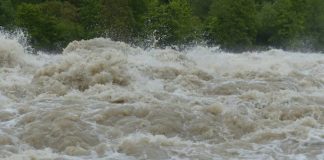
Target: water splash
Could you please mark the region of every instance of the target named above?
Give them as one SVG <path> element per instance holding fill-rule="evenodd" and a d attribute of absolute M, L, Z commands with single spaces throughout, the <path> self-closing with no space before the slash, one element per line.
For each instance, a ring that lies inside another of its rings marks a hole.
<path fill-rule="evenodd" d="M 131 47 L 127 44 L 100 38 L 84 41 L 73 41 L 60 55 L 49 55 L 42 53 L 31 55 L 17 39 L 0 34 L 0 159 L 66 159 L 70 160 L 85 159 L 251 159 L 323 159 L 324 151 L 324 100 L 324 55 L 313 53 L 297 53 L 275 50 L 237 54 L 225 53 L 216 48 L 196 47 L 181 52 L 170 49 L 154 49 L 146 50 Z"/>

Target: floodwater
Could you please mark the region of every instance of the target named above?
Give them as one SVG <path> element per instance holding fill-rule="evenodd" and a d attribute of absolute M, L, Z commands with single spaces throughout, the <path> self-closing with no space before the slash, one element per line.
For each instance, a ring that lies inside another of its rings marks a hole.
<path fill-rule="evenodd" d="M 170 49 L 148 49 L 134 48 L 127 44 L 100 38 L 84 41 L 71 42 L 61 55 L 49 55 L 44 53 L 30 54 L 16 35 L 11 37 L 1 32 L 0 37 L 0 159 L 9 160 L 77 160 L 88 159 L 111 160 L 219 160 L 224 159 L 267 160 L 324 159 L 324 54 L 310 53 L 297 53 L 274 50 L 262 52 L 250 52 L 239 54 L 225 53 L 216 48 L 194 47 L 181 52 Z"/>

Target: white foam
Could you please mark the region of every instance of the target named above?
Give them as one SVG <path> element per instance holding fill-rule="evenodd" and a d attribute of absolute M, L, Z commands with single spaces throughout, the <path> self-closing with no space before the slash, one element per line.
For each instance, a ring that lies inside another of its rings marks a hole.
<path fill-rule="evenodd" d="M 40 52 L 32 56 L 26 50 L 26 46 L 14 38 L 0 35 L 0 40 L 4 45 L 0 45 L 1 62 L 0 75 L 0 152 L 3 159 L 66 159 L 70 160 L 89 159 L 254 159 L 323 159 L 324 100 L 324 55 L 315 53 L 298 53 L 275 50 L 237 54 L 223 52 L 217 48 L 211 48 L 198 46 L 181 52 L 170 49 L 148 49 L 134 48 L 127 44 L 102 38 L 72 42 L 60 55 L 50 55 Z"/>

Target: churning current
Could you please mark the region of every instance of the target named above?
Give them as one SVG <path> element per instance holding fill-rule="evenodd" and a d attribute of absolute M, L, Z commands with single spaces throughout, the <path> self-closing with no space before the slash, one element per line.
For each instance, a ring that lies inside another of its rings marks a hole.
<path fill-rule="evenodd" d="M 179 52 L 171 49 L 148 49 L 134 48 L 127 44 L 102 38 L 71 42 L 64 50 L 62 54 L 52 55 L 43 53 L 29 54 L 25 46 L 19 43 L 20 39 L 0 33 L 0 159 L 7 160 L 80 160 L 84 159 L 115 160 L 218 160 L 226 159 L 259 160 L 289 160 L 324 159 L 324 54 L 287 52 L 280 50 L 273 50 L 261 52 L 248 52 L 240 54 L 225 53 L 216 48 L 196 47 Z"/>

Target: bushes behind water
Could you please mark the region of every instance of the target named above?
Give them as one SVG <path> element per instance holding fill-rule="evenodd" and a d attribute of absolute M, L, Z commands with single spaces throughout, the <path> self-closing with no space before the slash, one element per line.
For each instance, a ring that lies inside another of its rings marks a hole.
<path fill-rule="evenodd" d="M 0 5 L 0 26 L 4 26 L 8 29 L 13 29 L 17 27 L 26 29 L 30 35 L 31 43 L 35 49 L 52 50 L 60 50 L 73 40 L 88 39 L 101 36 L 138 45 L 162 47 L 176 45 L 185 45 L 205 42 L 210 45 L 219 45 L 224 49 L 235 51 L 242 51 L 270 46 L 286 49 L 300 49 L 323 50 L 324 38 L 324 0 L 237 0 L 233 1 L 223 0 L 108 0 L 50 0 L 1 0 Z"/>

